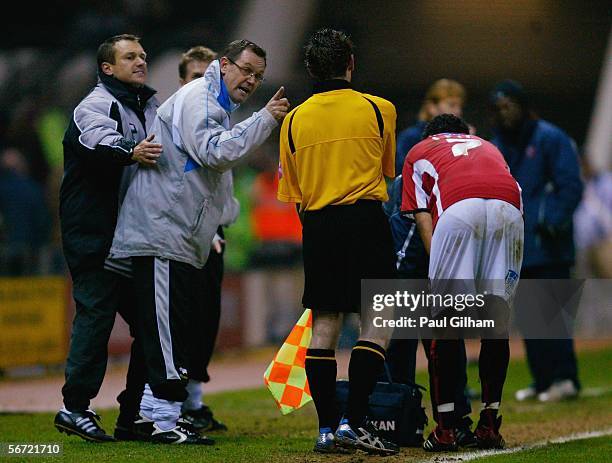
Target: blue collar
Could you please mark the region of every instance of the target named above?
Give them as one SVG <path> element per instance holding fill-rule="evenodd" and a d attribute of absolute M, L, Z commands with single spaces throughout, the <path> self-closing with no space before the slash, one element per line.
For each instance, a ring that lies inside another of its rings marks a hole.
<path fill-rule="evenodd" d="M 232 112 L 239 107 L 239 104 L 232 102 L 225 84 L 224 83 L 222 74 L 220 76 L 220 92 L 217 98 L 218 103 L 228 112 Z"/>

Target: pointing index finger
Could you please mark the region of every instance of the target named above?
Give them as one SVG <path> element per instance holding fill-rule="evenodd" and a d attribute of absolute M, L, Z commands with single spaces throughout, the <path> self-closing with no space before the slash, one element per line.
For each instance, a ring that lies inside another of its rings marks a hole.
<path fill-rule="evenodd" d="M 284 86 L 281 86 L 279 89 L 272 98 L 272 100 L 277 100 L 281 99 L 284 95 Z"/>

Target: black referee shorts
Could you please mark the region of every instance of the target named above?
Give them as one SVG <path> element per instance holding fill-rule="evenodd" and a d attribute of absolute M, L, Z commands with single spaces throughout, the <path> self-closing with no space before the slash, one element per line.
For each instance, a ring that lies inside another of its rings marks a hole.
<path fill-rule="evenodd" d="M 314 211 L 305 211 L 303 219 L 303 255 L 305 278 L 305 287 L 302 302 L 304 307 L 315 310 L 337 312 L 360 312 L 361 279 L 393 279 L 395 271 L 395 261 L 391 231 L 380 201 L 368 200 L 359 200 L 355 204 L 330 206 Z"/>

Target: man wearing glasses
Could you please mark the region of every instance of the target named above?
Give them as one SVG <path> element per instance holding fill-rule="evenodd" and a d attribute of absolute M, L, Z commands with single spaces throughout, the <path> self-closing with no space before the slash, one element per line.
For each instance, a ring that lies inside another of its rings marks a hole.
<path fill-rule="evenodd" d="M 132 257 L 139 323 L 141 329 L 149 386 L 154 399 L 141 402 L 141 417 L 152 424 L 151 440 L 163 443 L 211 445 L 213 441 L 177 423 L 187 392 L 185 387 L 190 376 L 189 354 L 194 336 L 201 336 L 194 321 L 194 313 L 197 309 L 197 272 L 206 262 L 214 235 L 222 219 L 224 205 L 231 192 L 231 168 L 264 142 L 288 111 L 289 105 L 282 86 L 263 109 L 230 128 L 230 114 L 261 85 L 266 65 L 266 52 L 247 39 L 230 43 L 219 59 L 212 62 L 203 77 L 184 85 L 159 108 L 152 130 L 158 142 L 164 146 L 162 155 L 154 165 L 137 171 L 126 197 L 118 222 L 110 254 L 111 258 Z"/>

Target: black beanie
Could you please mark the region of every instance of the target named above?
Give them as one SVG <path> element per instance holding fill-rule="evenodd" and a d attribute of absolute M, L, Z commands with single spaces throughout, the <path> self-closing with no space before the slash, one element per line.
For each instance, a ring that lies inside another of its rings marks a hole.
<path fill-rule="evenodd" d="M 522 85 L 518 82 L 510 79 L 506 79 L 496 84 L 490 95 L 490 100 L 493 105 L 499 97 L 507 97 L 516 101 L 524 109 L 528 107 L 528 102 L 527 95 Z"/>

